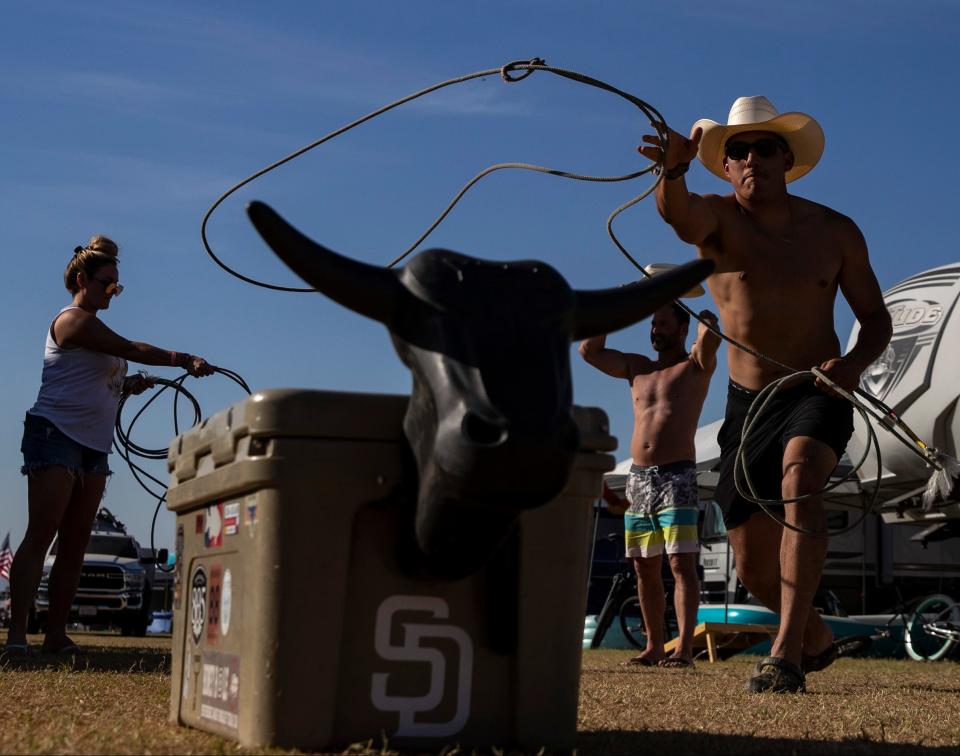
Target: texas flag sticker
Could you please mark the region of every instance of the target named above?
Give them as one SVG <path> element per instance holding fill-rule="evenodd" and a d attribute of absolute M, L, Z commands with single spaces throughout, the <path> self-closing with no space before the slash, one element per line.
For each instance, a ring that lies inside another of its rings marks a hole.
<path fill-rule="evenodd" d="M 204 535 L 204 547 L 213 548 L 222 546 L 223 532 L 223 504 L 215 504 L 207 507 L 206 513 Z"/>

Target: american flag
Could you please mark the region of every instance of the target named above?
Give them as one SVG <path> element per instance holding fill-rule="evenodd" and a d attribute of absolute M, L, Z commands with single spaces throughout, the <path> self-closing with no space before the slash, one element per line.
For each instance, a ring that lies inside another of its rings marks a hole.
<path fill-rule="evenodd" d="M 13 553 L 10 548 L 10 542 L 9 531 L 0 548 L 0 578 L 9 579 L 9 571 L 13 561 Z"/>

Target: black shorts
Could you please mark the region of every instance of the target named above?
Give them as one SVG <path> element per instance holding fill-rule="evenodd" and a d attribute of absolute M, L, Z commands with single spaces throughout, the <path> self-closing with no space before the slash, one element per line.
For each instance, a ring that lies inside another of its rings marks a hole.
<path fill-rule="evenodd" d="M 795 437 L 811 437 L 828 445 L 840 460 L 853 431 L 853 406 L 847 401 L 821 391 L 811 382 L 778 391 L 748 435 L 748 444 L 743 456 L 753 484 L 760 499 L 781 499 L 783 453 L 788 441 Z M 731 529 L 744 523 L 752 515 L 761 510 L 758 505 L 742 497 L 737 491 L 734 481 L 734 465 L 744 422 L 750 407 L 759 392 L 747 389 L 731 381 L 729 385 L 725 419 L 717 437 L 721 452 L 718 482 L 714 497 L 723 512 L 726 528 Z M 746 489 L 741 472 L 741 486 Z M 772 509 L 784 511 L 781 505 Z"/>

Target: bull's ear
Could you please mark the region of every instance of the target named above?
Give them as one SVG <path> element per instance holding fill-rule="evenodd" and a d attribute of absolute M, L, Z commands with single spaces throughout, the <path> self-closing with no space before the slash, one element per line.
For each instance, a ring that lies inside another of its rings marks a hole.
<path fill-rule="evenodd" d="M 633 324 L 652 314 L 662 306 L 677 298 L 703 280 L 713 271 L 714 263 L 710 260 L 702 259 L 689 262 L 645 280 L 612 289 L 576 292 L 576 305 L 570 334 L 575 341 L 613 332 Z"/>
<path fill-rule="evenodd" d="M 304 236 L 268 206 L 255 200 L 248 205 L 247 212 L 253 225 L 271 248 L 286 265 L 309 285 L 345 307 L 390 326 L 395 318 L 395 314 L 406 293 L 394 272 L 388 269 L 356 261 L 336 253 Z"/>

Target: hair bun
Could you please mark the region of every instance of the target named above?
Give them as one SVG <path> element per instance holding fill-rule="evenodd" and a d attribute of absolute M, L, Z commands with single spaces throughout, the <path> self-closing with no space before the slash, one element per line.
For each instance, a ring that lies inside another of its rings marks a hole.
<path fill-rule="evenodd" d="M 75 256 L 79 254 L 83 251 L 83 247 L 82 246 L 78 246 L 74 248 L 73 255 Z"/>
<path fill-rule="evenodd" d="M 111 239 L 102 235 L 94 235 L 86 245 L 86 249 L 94 252 L 116 258 L 119 251 L 117 244 Z"/>

